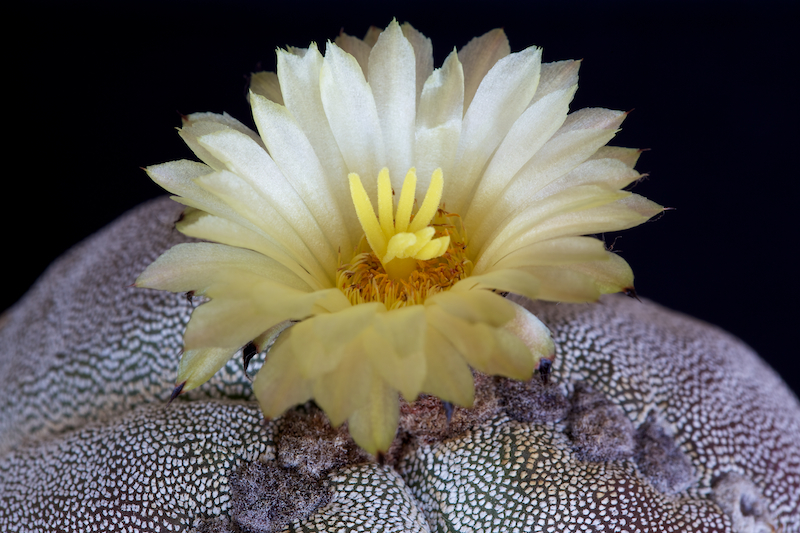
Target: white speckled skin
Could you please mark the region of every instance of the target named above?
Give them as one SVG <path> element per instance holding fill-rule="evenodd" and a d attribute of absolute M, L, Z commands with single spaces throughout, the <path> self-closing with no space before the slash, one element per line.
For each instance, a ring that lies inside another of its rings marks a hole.
<path fill-rule="evenodd" d="M 609 297 L 594 305 L 527 304 L 553 331 L 558 352 L 551 378 L 570 396 L 579 381 L 603 395 L 639 429 L 654 419 L 664 426 L 692 475 L 682 477 L 676 493 L 663 492 L 670 482 L 649 477 L 633 457 L 601 462 L 582 460 L 570 438 L 568 420 L 545 424 L 519 423 L 502 414 L 457 437 L 411 449 L 395 468 L 368 463 L 348 466 L 328 473 L 331 501 L 309 517 L 288 527 L 290 531 L 369 530 L 403 531 L 705 531 L 712 532 L 800 531 L 800 404 L 775 373 L 739 341 L 713 327 L 656 306 L 621 297 Z M 281 421 L 263 422 L 237 357 L 206 384 L 170 406 L 164 405 L 172 390 L 183 330 L 193 305 L 182 296 L 130 288 L 137 274 L 166 248 L 185 239 L 171 228 L 182 208 L 163 198 L 141 207 L 60 258 L 25 297 L 0 320 L 0 531 L 189 531 L 226 515 L 232 506 L 228 478 L 237 467 L 255 460 L 274 461 Z"/>

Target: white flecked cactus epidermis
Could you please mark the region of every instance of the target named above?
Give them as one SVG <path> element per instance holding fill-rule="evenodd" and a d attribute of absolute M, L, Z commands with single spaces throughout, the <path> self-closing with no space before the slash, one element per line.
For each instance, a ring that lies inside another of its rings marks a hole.
<path fill-rule="evenodd" d="M 345 526 L 351 530 L 424 531 L 549 531 L 561 529 L 619 531 L 759 531 L 758 527 L 800 530 L 800 404 L 776 374 L 740 342 L 717 329 L 653 305 L 615 296 L 587 305 L 525 304 L 553 330 L 557 353 L 551 390 L 573 403 L 566 419 L 541 423 L 519 421 L 518 407 L 494 410 L 482 423 L 460 434 L 405 446 L 391 465 L 351 462 L 325 472 L 319 484 L 328 493 L 315 513 L 285 514 L 285 522 L 271 522 L 294 531 L 324 531 Z M 232 490 L 247 464 L 275 464 L 283 420 L 263 422 L 238 357 L 185 400 L 166 407 L 185 325 L 195 302 L 170 294 L 129 288 L 137 273 L 167 247 L 185 239 L 171 229 L 181 209 L 164 199 L 139 208 L 59 260 L 19 304 L 2 317 L 0 335 L 0 529 L 6 531 L 85 531 L 96 527 L 105 531 L 227 531 L 233 516 L 256 523 L 285 502 L 272 493 L 262 508 L 250 504 L 247 491 Z M 635 430 L 620 456 L 600 462 L 581 447 L 576 419 L 579 403 L 616 412 Z M 662 465 L 680 470 L 672 478 Z"/>

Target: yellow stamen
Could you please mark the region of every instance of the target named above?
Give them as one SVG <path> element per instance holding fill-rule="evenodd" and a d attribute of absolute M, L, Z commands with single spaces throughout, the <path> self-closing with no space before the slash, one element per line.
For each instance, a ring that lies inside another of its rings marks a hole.
<path fill-rule="evenodd" d="M 404 181 L 396 215 L 395 228 L 395 233 L 406 232 L 409 225 L 415 196 L 417 176 L 416 175 L 416 169 L 412 167 L 408 172 Z M 423 225 L 427 225 L 428 221 Z"/>
<path fill-rule="evenodd" d="M 359 222 L 364 230 L 368 242 L 373 251 L 380 257 L 384 256 L 386 252 L 387 240 L 377 219 L 373 210 L 371 203 L 357 173 L 350 173 L 348 177 L 349 178 L 351 197 L 353 201 Z"/>
<path fill-rule="evenodd" d="M 432 228 L 438 237 L 433 239 L 412 258 L 395 258 L 386 265 L 382 264 L 376 255 L 367 248 L 368 243 L 363 242 L 359 249 L 363 251 L 355 256 L 349 264 L 342 264 L 337 273 L 337 285 L 353 305 L 371 302 L 381 302 L 389 309 L 424 303 L 427 297 L 448 289 L 471 273 L 472 265 L 466 254 L 465 231 L 458 216 L 439 209 Z M 437 250 L 430 259 L 420 259 L 427 246 Z M 446 243 L 445 248 L 441 250 L 442 243 Z"/>
<path fill-rule="evenodd" d="M 432 179 L 422 204 L 407 231 L 412 232 L 416 232 L 429 225 L 435 215 L 441 200 L 443 189 L 443 173 L 441 168 L 437 168 L 432 175 Z"/>
<path fill-rule="evenodd" d="M 393 203 L 393 193 L 388 168 L 383 168 L 380 172 L 378 178 L 378 208 L 380 225 L 388 242 L 394 234 L 393 213 L 394 208 Z"/>
<path fill-rule="evenodd" d="M 337 285 L 354 305 L 369 302 L 383 302 L 388 309 L 422 303 L 428 296 L 447 289 L 471 272 L 472 265 L 466 255 L 466 236 L 458 215 L 447 213 L 440 208 L 443 188 L 443 174 L 440 168 L 434 171 L 420 209 L 412 216 L 416 187 L 416 171 L 413 167 L 407 173 L 394 216 L 393 194 L 388 168 L 380 171 L 377 182 L 378 196 L 378 212 L 377 217 L 359 176 L 353 172 L 349 176 L 351 195 L 369 250 L 363 244 L 351 263 L 340 266 L 337 276 Z M 459 221 L 459 230 L 453 222 Z"/>

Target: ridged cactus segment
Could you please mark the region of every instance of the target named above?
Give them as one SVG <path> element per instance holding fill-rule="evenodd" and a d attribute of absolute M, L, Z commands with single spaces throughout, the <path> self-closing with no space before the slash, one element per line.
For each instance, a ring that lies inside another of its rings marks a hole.
<path fill-rule="evenodd" d="M 361 532 L 368 533 L 376 531 L 387 533 L 430 533 L 428 525 L 414 498 L 408 489 L 402 477 L 392 468 L 371 463 L 355 465 L 345 468 L 329 477 L 328 481 L 334 492 L 333 500 L 302 524 L 295 524 L 284 531 L 294 533 L 321 533 L 333 531 Z"/>
<path fill-rule="evenodd" d="M 660 493 L 638 474 L 632 461 L 586 462 L 578 460 L 572 452 L 569 438 L 552 426 L 536 426 L 500 418 L 457 438 L 421 448 L 401 463 L 400 469 L 424 511 L 434 531 L 452 533 L 471 531 L 537 532 L 566 531 L 600 531 L 615 532 L 644 531 L 675 533 L 690 531 L 730 532 L 730 522 L 710 500 L 684 497 L 671 498 Z"/>

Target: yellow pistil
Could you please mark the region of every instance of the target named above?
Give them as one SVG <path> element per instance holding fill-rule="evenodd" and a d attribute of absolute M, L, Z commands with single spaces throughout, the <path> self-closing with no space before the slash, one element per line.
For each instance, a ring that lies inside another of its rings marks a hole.
<path fill-rule="evenodd" d="M 393 214 L 393 196 L 388 168 L 383 168 L 378 175 L 378 216 L 376 216 L 371 202 L 362 184 L 359 176 L 355 172 L 349 175 L 351 196 L 360 222 L 370 247 L 379 259 L 390 279 L 407 279 L 416 269 L 416 260 L 426 261 L 444 255 L 449 246 L 450 236 L 446 235 L 435 238 L 435 229 L 429 226 L 437 212 L 443 189 L 443 175 L 441 169 L 434 170 L 430 185 L 420 208 L 412 219 L 412 212 L 416 187 L 416 171 L 414 167 L 408 171 L 401 192 L 395 217 Z"/>
<path fill-rule="evenodd" d="M 363 246 L 349 264 L 341 265 L 337 273 L 337 285 L 353 305 L 370 302 L 382 302 L 390 309 L 423 303 L 427 297 L 447 289 L 470 274 L 473 264 L 466 258 L 466 236 L 459 215 L 448 213 L 439 208 L 443 187 L 443 176 L 440 168 L 435 171 L 421 206 L 412 218 L 416 183 L 415 168 L 410 169 L 403 184 L 397 209 L 394 215 L 393 195 L 388 171 L 385 167 L 378 176 L 378 212 L 377 216 L 358 175 L 354 173 L 349 174 L 351 194 L 369 248 Z"/>

